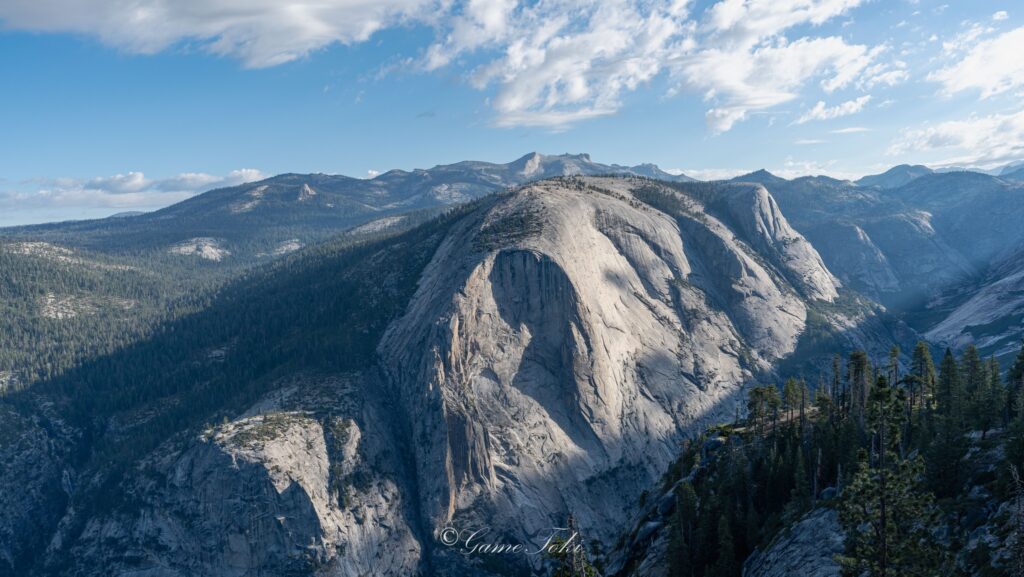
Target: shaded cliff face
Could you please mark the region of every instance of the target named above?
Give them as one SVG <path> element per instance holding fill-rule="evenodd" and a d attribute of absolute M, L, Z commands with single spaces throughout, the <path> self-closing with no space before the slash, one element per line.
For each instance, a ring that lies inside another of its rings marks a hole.
<path fill-rule="evenodd" d="M 362 391 L 376 388 L 367 376 L 353 374 L 328 376 L 296 375 L 283 380 L 277 389 L 238 418 L 167 443 L 141 461 L 120 488 L 123 493 L 108 507 L 89 513 L 70 511 L 50 544 L 45 567 L 50 574 L 106 575 L 231 576 L 266 575 L 357 575 L 406 576 L 418 570 L 421 546 L 404 513 L 409 507 L 402 468 L 386 416 L 362 398 Z"/>
<path fill-rule="evenodd" d="M 721 191 L 712 210 L 696 199 L 640 179 L 573 179 L 548 181 L 522 189 L 494 207 L 464 220 L 446 239 L 425 272 L 407 313 L 390 327 L 379 348 L 382 363 L 408 417 L 417 448 L 415 457 L 423 518 L 435 531 L 448 524 L 497 526 L 520 538 L 529 538 L 560 524 L 571 511 L 590 537 L 608 542 L 622 527 L 641 492 L 653 484 L 674 455 L 685 431 L 734 416 L 739 387 L 756 372 L 792 352 L 805 326 L 808 300 L 836 298 L 837 284 L 809 243 L 791 228 L 763 187 L 737 186 Z M 638 199 L 653 194 L 663 195 L 664 211 Z"/>
<path fill-rule="evenodd" d="M 825 177 L 806 177 L 790 180 L 767 176 L 748 175 L 738 178 L 762 181 L 793 225 L 813 243 L 833 272 L 851 287 L 895 310 L 915 313 L 948 286 L 977 278 L 992 264 L 1004 258 L 1024 237 L 1019 223 L 1024 214 L 1024 189 L 1018 183 L 979 173 L 956 172 L 940 174 L 920 174 L 895 186 L 862 186 Z"/>
<path fill-rule="evenodd" d="M 973 343 L 986 353 L 1009 359 L 1016 354 L 1024 331 L 1024 250 L 1020 250 L 993 266 L 981 279 L 955 286 L 932 303 L 932 308 L 940 312 L 940 319 L 925 335 L 933 342 L 957 348 Z"/>

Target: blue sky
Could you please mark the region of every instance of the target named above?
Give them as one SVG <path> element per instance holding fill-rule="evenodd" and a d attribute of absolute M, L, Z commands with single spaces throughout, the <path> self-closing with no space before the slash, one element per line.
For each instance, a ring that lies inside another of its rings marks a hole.
<path fill-rule="evenodd" d="M 546 153 L 589 152 L 599 162 L 629 164 L 648 162 L 703 178 L 727 176 L 763 167 L 785 176 L 818 173 L 851 178 L 903 162 L 993 167 L 1024 157 L 1024 13 L 1010 1 L 728 0 L 551 0 L 524 2 L 513 0 L 173 0 L 4 0 L 0 5 L 0 128 L 0 225 L 102 216 L 126 210 L 152 210 L 204 190 L 283 172 L 324 172 L 363 176 L 393 168 L 425 167 L 467 159 L 507 162 L 533 150 Z"/>

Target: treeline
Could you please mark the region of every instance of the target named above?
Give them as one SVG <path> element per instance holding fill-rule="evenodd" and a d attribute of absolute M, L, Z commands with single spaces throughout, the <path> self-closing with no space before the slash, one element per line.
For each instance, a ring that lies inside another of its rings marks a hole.
<path fill-rule="evenodd" d="M 1010 464 L 1024 465 L 1024 347 L 1004 376 L 996 359 L 982 359 L 974 346 L 968 346 L 958 360 L 948 349 L 936 367 L 927 343 L 918 343 L 907 371 L 901 371 L 899 350 L 894 348 L 886 365 L 874 366 L 864 352 L 855 352 L 845 359 L 835 356 L 830 375 L 820 381 L 812 394 L 806 382 L 790 379 L 781 388 L 774 385 L 754 387 L 748 393 L 746 420 L 716 429 L 687 446 L 665 481 L 676 485 L 676 507 L 670 522 L 669 575 L 684 577 L 735 577 L 741 575 L 743 560 L 817 505 L 836 507 L 846 538 L 846 551 L 839 558 L 845 576 L 1003 575 L 985 544 L 978 545 L 970 556 L 962 554 L 968 535 L 986 521 L 966 497 L 972 488 L 989 492 L 996 501 L 1009 500 L 1015 489 Z M 1001 445 L 1000 462 L 994 467 L 973 464 L 967 452 L 983 452 Z"/>

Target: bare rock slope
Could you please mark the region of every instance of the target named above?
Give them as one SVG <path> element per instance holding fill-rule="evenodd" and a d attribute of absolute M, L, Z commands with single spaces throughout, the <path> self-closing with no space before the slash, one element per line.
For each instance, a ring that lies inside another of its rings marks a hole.
<path fill-rule="evenodd" d="M 577 178 L 546 181 L 521 189 L 487 211 L 470 216 L 447 237 L 425 273 L 406 315 L 391 326 L 379 348 L 382 364 L 403 403 L 417 447 L 416 458 L 423 518 L 436 530 L 449 524 L 501 526 L 521 539 L 534 538 L 572 513 L 591 537 L 607 542 L 629 517 L 639 493 L 651 486 L 676 454 L 678 441 L 687 430 L 733 416 L 739 388 L 751 375 L 792 352 L 806 323 L 808 299 L 833 300 L 838 285 L 811 246 L 788 224 L 763 186 L 726 186 L 710 207 L 693 197 L 640 179 Z M 640 199 L 658 199 L 663 211 Z"/>

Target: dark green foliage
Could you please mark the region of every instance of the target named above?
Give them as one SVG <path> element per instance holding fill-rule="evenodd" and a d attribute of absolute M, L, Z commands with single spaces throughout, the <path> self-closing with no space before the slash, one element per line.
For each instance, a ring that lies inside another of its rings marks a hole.
<path fill-rule="evenodd" d="M 116 495 L 119 470 L 179 431 L 194 430 L 244 408 L 272 387 L 279 376 L 296 371 L 359 371 L 373 366 L 376 346 L 386 326 L 405 309 L 423 269 L 453 220 L 480 206 L 473 203 L 428 224 L 386 241 L 354 243 L 345 238 L 314 247 L 255 271 L 217 291 L 209 306 L 161 326 L 152 336 L 109 355 L 90 360 L 23 393 L 10 394 L 2 402 L 27 407 L 39 399 L 49 399 L 63 407 L 62 415 L 84 432 L 77 449 L 81 467 L 93 462 L 109 466 L 111 481 L 94 493 L 79 495 L 84 507 L 107 507 L 123 500 Z M 107 433 L 107 419 L 140 412 L 151 414 L 149 418 L 116 434 Z M 109 499 L 95 493 L 111 492 Z"/>
<path fill-rule="evenodd" d="M 1024 412 L 1024 403 L 1018 402 L 1021 398 L 1024 391 L 1024 343 L 1022 346 L 1014 362 L 1007 375 L 1008 403 L 1007 407 L 1008 419 L 1014 414 Z"/>
<path fill-rule="evenodd" d="M 932 533 L 938 523 L 938 510 L 935 506 L 932 495 L 923 489 L 924 464 L 922 458 L 908 459 L 900 455 L 900 434 L 905 418 L 905 399 L 899 390 L 890 386 L 885 377 L 880 377 L 869 398 L 868 417 L 871 453 L 864 451 L 858 471 L 844 491 L 839 509 L 841 522 L 846 534 L 846 554 L 840 558 L 844 577 L 934 576 L 944 564 L 945 553 L 935 542 Z"/>
<path fill-rule="evenodd" d="M 0 373 L 13 374 L 12 385 L 6 392 L 0 378 L 0 395 L 22 389 L 37 381 L 54 378 L 85 360 L 106 355 L 151 335 L 158 324 L 174 321 L 205 306 L 209 294 L 220 282 L 215 275 L 191 266 L 193 262 L 165 263 L 158 260 L 108 256 L 38 243 L 0 241 Z"/>
<path fill-rule="evenodd" d="M 956 574 L 951 559 L 967 539 L 956 519 L 973 471 L 961 461 L 969 445 L 966 434 L 972 423 L 955 419 L 956 408 L 948 406 L 963 398 L 961 365 L 951 353 L 943 361 L 944 381 L 936 375 L 926 343 L 917 344 L 907 375 L 902 375 L 892 356 L 884 369 L 875 368 L 864 353 L 853 353 L 845 364 L 838 355 L 833 362 L 833 375 L 823 379 L 811 403 L 804 401 L 801 381 L 790 379 L 779 388 L 769 385 L 749 388 L 746 420 L 729 427 L 718 427 L 687 447 L 665 483 L 681 479 L 676 490 L 676 509 L 669 522 L 669 574 L 687 577 L 740 576 L 741 561 L 815 506 L 839 507 L 849 540 L 843 563 L 847 575 L 917 575 Z M 975 379 L 980 394 L 1002 403 L 1005 387 L 993 388 L 993 375 L 999 375 L 998 363 L 980 361 L 984 379 Z M 1006 462 L 1024 458 L 1024 414 L 1005 436 Z M 983 574 L 995 574 L 989 559 L 980 553 L 973 558 L 959 560 Z M 826 487 L 837 487 L 839 500 L 823 502 L 821 496 Z M 885 542 L 884 573 L 879 554 Z M 943 533 L 954 535 L 953 539 L 937 539 Z"/>

